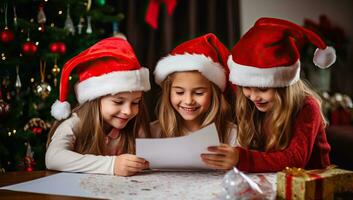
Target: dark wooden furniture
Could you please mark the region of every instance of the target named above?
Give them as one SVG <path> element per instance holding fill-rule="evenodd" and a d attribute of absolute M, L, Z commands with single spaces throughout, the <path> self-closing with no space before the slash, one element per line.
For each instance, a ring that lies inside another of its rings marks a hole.
<path fill-rule="evenodd" d="M 345 126 L 328 126 L 327 129 L 327 138 L 330 145 L 331 145 L 331 149 L 330 156 L 332 162 L 337 165 L 341 168 L 350 169 L 348 170 L 353 170 L 353 127 L 352 125 L 349 125 Z"/>

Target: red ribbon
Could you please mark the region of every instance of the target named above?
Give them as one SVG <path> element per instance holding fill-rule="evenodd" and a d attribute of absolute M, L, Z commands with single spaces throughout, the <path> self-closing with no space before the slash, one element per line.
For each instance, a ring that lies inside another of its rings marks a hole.
<path fill-rule="evenodd" d="M 285 187 L 285 196 L 287 200 L 291 200 L 292 198 L 292 181 L 293 175 L 286 174 Z"/>
<path fill-rule="evenodd" d="M 165 3 L 167 8 L 168 15 L 170 16 L 172 15 L 176 5 L 176 0 L 150 0 L 148 5 L 147 10 L 145 17 L 145 21 L 154 29 L 157 29 L 158 27 L 158 17 L 159 13 L 160 3 Z"/>
<path fill-rule="evenodd" d="M 305 172 L 306 176 L 307 174 L 311 179 L 315 181 L 315 192 L 314 199 L 323 199 L 323 179 L 319 174 L 315 173 L 311 173 Z M 297 176 L 303 177 L 305 176 L 300 175 L 286 174 L 285 181 L 285 197 L 287 200 L 291 200 L 292 198 L 292 185 L 293 187 L 292 181 L 293 177 L 299 177 Z"/>

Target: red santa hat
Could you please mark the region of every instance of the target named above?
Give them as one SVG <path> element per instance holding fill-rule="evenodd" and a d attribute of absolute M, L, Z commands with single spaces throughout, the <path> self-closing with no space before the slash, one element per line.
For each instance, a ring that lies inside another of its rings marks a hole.
<path fill-rule="evenodd" d="M 299 49 L 307 42 L 314 44 L 317 48 L 314 54 L 313 63 L 320 68 L 326 68 L 332 65 L 336 59 L 335 51 L 332 47 L 328 47 L 318 35 L 311 31 L 288 21 L 272 18 L 260 18 L 255 24 L 239 41 L 233 48 L 228 60 L 228 65 L 230 69 L 230 73 L 229 78 L 232 83 L 236 85 L 252 87 L 285 87 L 293 84 L 300 79 L 300 58 Z"/>
<path fill-rule="evenodd" d="M 75 69 L 79 80 L 75 85 L 75 92 L 77 100 L 81 104 L 99 97 L 111 94 L 112 95 L 122 92 L 133 91 L 146 91 L 150 89 L 149 72 L 147 68 L 141 67 L 130 44 L 123 38 L 112 37 L 100 41 L 71 59 L 65 63 L 61 73 L 59 98 L 52 106 L 50 114 L 58 120 L 65 119 L 70 116 L 71 112 L 70 104 L 66 101 L 69 94 L 69 77 L 72 71 Z"/>
<path fill-rule="evenodd" d="M 198 71 L 209 80 L 214 83 L 223 91 L 225 90 L 227 81 L 228 80 L 227 76 L 229 73 L 227 66 L 227 59 L 229 55 L 229 51 L 218 39 L 215 35 L 210 33 L 205 35 L 201 36 L 183 43 L 178 46 L 167 56 L 163 58 L 158 62 L 154 72 L 155 81 L 159 85 L 165 80 L 168 75 L 175 72 L 192 71 Z"/>

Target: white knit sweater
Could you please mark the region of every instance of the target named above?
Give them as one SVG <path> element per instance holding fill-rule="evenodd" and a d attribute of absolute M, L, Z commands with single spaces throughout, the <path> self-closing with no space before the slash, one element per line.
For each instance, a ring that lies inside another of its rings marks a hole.
<path fill-rule="evenodd" d="M 116 156 L 104 156 L 88 154 L 81 154 L 74 151 L 74 146 L 76 138 L 73 131 L 77 128 L 78 121 L 80 120 L 76 114 L 74 114 L 66 120 L 59 126 L 55 132 L 52 137 L 45 156 L 45 162 L 48 169 L 61 171 L 74 172 L 94 173 L 101 174 L 107 174 L 114 175 L 114 165 Z"/>

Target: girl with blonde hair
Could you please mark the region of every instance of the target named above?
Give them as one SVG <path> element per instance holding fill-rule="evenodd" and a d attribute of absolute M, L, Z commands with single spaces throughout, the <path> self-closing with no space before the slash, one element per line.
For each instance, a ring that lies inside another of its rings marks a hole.
<path fill-rule="evenodd" d="M 236 112 L 238 127 L 238 141 L 240 146 L 236 148 L 236 159 L 234 164 L 241 170 L 249 172 L 270 172 L 282 170 L 286 167 L 311 168 L 326 168 L 330 163 L 329 155 L 330 147 L 327 141 L 325 130 L 325 120 L 321 110 L 320 97 L 300 79 L 300 60 L 299 50 L 302 45 L 309 41 L 318 47 L 314 56 L 314 64 L 322 68 L 326 68 L 333 64 L 336 58 L 334 49 L 326 45 L 318 35 L 304 28 L 285 20 L 270 18 L 261 18 L 255 24 L 240 40 L 233 48 L 228 63 L 230 70 L 230 80 L 233 84 L 238 86 L 236 102 Z"/>
<path fill-rule="evenodd" d="M 229 160 L 234 158 L 234 150 L 232 146 L 236 145 L 236 128 L 232 122 L 230 107 L 223 94 L 227 85 L 227 81 L 228 69 L 226 63 L 229 54 L 229 50 L 222 44 L 214 34 L 207 34 L 191 40 L 190 40 L 179 45 L 167 56 L 161 59 L 157 64 L 154 74 L 156 83 L 161 86 L 162 91 L 157 112 L 158 121 L 151 123 L 151 134 L 155 137 L 175 137 L 187 135 L 204 127 L 212 123 L 215 123 L 220 141 L 220 148 L 225 150 L 217 155 L 223 159 L 216 165 L 209 164 L 209 167 L 216 169 L 227 169 L 231 168 Z"/>

